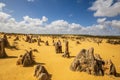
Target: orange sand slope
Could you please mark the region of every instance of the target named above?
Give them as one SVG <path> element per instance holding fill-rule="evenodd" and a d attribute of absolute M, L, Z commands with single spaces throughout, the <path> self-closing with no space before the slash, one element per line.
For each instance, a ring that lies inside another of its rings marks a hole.
<path fill-rule="evenodd" d="M 18 43 L 17 46 L 17 48 L 20 50 L 10 49 L 6 49 L 6 52 L 9 57 L 4 59 L 0 59 L 0 80 L 38 80 L 34 77 L 33 76 L 35 64 L 34 66 L 27 67 L 17 66 L 16 64 L 17 58 L 20 54 L 24 54 L 25 53 L 25 49 L 28 50 L 31 48 L 34 49 L 36 49 L 40 52 L 33 52 L 33 54 L 35 57 L 35 61 L 39 63 L 40 63 L 45 66 L 48 72 L 52 75 L 51 80 L 120 80 L 120 77 L 114 77 L 108 76 L 106 75 L 102 77 L 103 76 L 96 76 L 90 75 L 84 72 L 74 72 L 69 69 L 71 63 L 76 55 L 80 50 L 84 48 L 87 49 L 91 47 L 94 47 L 95 53 L 99 53 L 104 60 L 109 59 L 111 59 L 115 65 L 118 73 L 120 73 L 120 45 L 114 45 L 106 43 L 106 42 L 105 38 L 102 43 L 98 46 L 99 45 L 93 42 L 90 42 L 86 40 L 84 41 L 80 41 L 80 43 L 82 44 L 75 44 L 77 43 L 75 42 L 80 40 L 73 39 L 75 40 L 68 39 L 69 43 L 69 47 L 70 55 L 73 57 L 69 58 L 64 58 L 63 59 L 62 54 L 57 54 L 55 53 L 55 49 L 52 43 L 52 38 L 48 36 L 41 36 L 40 39 L 46 41 L 47 39 L 50 45 L 51 46 L 45 46 L 44 42 L 43 44 L 42 42 L 40 47 L 39 45 L 38 47 L 37 43 L 28 43 L 22 40 L 24 39 L 21 38 L 25 38 L 24 36 L 20 35 L 20 41 L 15 41 Z M 12 38 L 8 38 L 9 41 L 12 46 L 15 38 L 15 36 L 10 37 Z M 57 41 L 58 39 L 61 40 L 63 48 L 62 46 L 63 52 L 64 50 L 64 45 L 63 40 L 64 39 L 58 38 L 54 40 Z"/>

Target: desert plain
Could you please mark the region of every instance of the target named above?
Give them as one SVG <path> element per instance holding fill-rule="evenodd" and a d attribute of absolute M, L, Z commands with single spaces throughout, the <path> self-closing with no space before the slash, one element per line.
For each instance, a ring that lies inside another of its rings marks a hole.
<path fill-rule="evenodd" d="M 13 49 L 5 48 L 5 50 L 8 56 L 7 58 L 1 58 L 0 61 L 0 80 L 38 80 L 33 76 L 34 72 L 34 69 L 37 64 L 41 64 L 41 65 L 45 66 L 45 67 L 51 76 L 51 80 L 120 80 L 120 77 L 110 76 L 109 75 L 99 76 L 90 75 L 84 72 L 75 72 L 70 70 L 70 65 L 74 59 L 74 58 L 81 50 L 82 49 L 88 49 L 92 47 L 94 48 L 94 53 L 99 53 L 103 60 L 106 60 L 111 59 L 114 64 L 116 68 L 117 73 L 120 73 L 120 44 L 113 44 L 107 43 L 108 38 L 92 37 L 86 36 L 82 36 L 82 39 L 76 38 L 79 36 L 69 35 L 61 35 L 65 37 L 50 35 L 38 35 L 41 39 L 43 41 L 48 41 L 49 45 L 50 46 L 46 46 L 44 42 L 41 42 L 39 47 L 37 43 L 38 42 L 31 43 L 25 42 L 26 36 L 22 35 L 13 34 L 11 35 L 7 35 L 7 38 L 10 44 L 10 45 L 14 45 L 18 48 L 17 49 Z M 37 63 L 31 66 L 27 67 L 16 65 L 16 62 L 20 54 L 23 54 L 27 51 L 25 50 L 35 49 L 39 51 L 37 52 L 33 52 L 33 54 Z M 53 46 L 53 38 L 55 42 L 59 40 L 61 41 L 62 45 L 62 49 L 63 53 L 56 54 L 55 50 L 55 46 Z M 64 40 L 68 40 L 69 44 L 69 46 L 70 58 L 63 58 L 62 56 L 65 50 L 65 45 Z M 95 41 L 94 43 L 94 39 L 97 40 L 102 40 L 102 43 L 98 44 Z M 17 35 L 19 38 L 19 40 L 15 41 L 14 40 L 16 37 Z M 4 34 L 0 34 L 1 39 L 3 35 Z M 79 44 L 75 43 L 79 40 Z M 120 38 L 118 39 L 119 41 L 120 39 Z M 80 35 L 79 37 L 81 37 Z"/>

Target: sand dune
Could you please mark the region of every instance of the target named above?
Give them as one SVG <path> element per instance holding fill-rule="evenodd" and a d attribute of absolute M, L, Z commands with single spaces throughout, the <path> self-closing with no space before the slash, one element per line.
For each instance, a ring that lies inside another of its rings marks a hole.
<path fill-rule="evenodd" d="M 30 50 L 30 48 L 39 50 L 37 51 L 39 52 L 33 52 L 34 57 L 35 55 L 35 60 L 36 62 L 41 64 L 45 66 L 47 70 L 51 75 L 51 80 L 120 80 L 120 77 L 106 76 L 108 75 L 102 76 L 96 76 L 90 75 L 84 72 L 74 72 L 69 69 L 70 65 L 74 58 L 80 50 L 84 48 L 87 49 L 91 47 L 94 47 L 95 53 L 99 53 L 104 60 L 109 59 L 111 59 L 115 65 L 118 73 L 120 73 L 120 45 L 114 45 L 106 43 L 106 39 L 104 39 L 102 43 L 98 45 L 97 43 L 86 41 L 88 40 L 82 41 L 79 42 L 82 44 L 76 44 L 76 41 L 80 41 L 78 40 L 74 40 L 68 39 L 69 43 L 70 58 L 64 58 L 63 59 L 62 54 L 56 54 L 55 52 L 55 48 L 52 43 L 52 38 L 48 36 L 41 36 L 40 39 L 46 41 L 47 39 L 50 45 L 48 46 L 47 46 L 43 43 L 41 43 L 41 46 L 38 46 L 37 43 L 28 43 L 22 40 L 24 39 L 21 38 L 25 37 L 21 35 L 20 37 L 20 41 L 15 41 L 18 43 L 17 46 L 18 50 L 14 49 L 10 49 L 6 48 L 5 50 L 9 57 L 4 59 L 0 59 L 0 80 L 37 80 L 34 76 L 33 78 L 34 69 L 35 65 L 28 67 L 17 66 L 16 64 L 17 58 L 20 54 L 24 54 L 25 52 L 25 50 Z M 62 48 L 64 53 L 65 48 L 64 43 L 62 38 L 56 38 L 55 41 L 59 40 L 57 39 L 61 40 L 63 48 L 62 46 Z M 13 45 L 13 39 L 15 39 L 15 36 L 10 37 L 12 38 L 8 38 L 10 45 Z M 90 39 L 89 37 L 88 39 Z"/>

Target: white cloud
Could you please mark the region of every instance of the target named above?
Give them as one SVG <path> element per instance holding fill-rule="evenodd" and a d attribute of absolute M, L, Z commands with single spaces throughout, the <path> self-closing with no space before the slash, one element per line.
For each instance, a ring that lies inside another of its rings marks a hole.
<path fill-rule="evenodd" d="M 46 27 L 49 32 L 50 30 L 50 34 L 51 32 L 54 33 L 64 33 L 62 34 L 66 33 L 68 34 L 69 33 L 75 33 L 81 29 L 83 27 L 79 24 L 73 23 L 68 23 L 67 21 L 63 20 L 57 20 L 52 22 L 50 22 L 52 23 L 46 26 Z"/>
<path fill-rule="evenodd" d="M 81 24 L 71 23 L 70 23 L 64 20 L 59 20 L 53 21 L 49 24 L 46 23 L 47 19 L 48 20 L 45 16 L 40 19 L 38 18 L 32 18 L 28 16 L 24 16 L 22 21 L 18 22 L 10 15 L 6 13 L 2 12 L 0 12 L 0 14 L 3 14 L 4 16 L 1 15 L 0 18 L 0 31 L 3 32 L 10 32 L 14 33 L 12 32 L 19 33 L 35 33 L 39 34 L 37 33 L 48 34 L 84 34 L 101 35 L 120 35 L 120 21 L 115 20 L 109 21 L 105 21 L 105 19 L 104 19 L 99 22 L 102 22 L 103 20 L 103 24 L 99 24 L 85 27 L 80 25 Z M 45 23 L 47 24 L 44 24 Z"/>
<path fill-rule="evenodd" d="M 28 16 L 24 16 L 23 19 L 24 20 L 19 21 L 19 22 L 14 19 L 16 18 L 14 18 L 9 14 L 6 13 L 2 11 L 0 13 L 0 32 L 4 32 L 17 33 L 32 33 L 41 34 L 39 33 L 46 34 L 84 34 L 101 35 L 120 35 L 120 21 L 117 20 L 107 21 L 106 18 L 100 18 L 97 20 L 98 24 L 95 24 L 91 26 L 83 26 L 79 24 L 74 23 L 70 23 L 64 20 L 57 20 L 50 22 L 52 23 L 47 24 L 48 18 L 44 16 L 41 19 L 37 18 L 32 18 Z"/>
<path fill-rule="evenodd" d="M 26 24 L 27 24 L 31 26 L 37 26 L 41 25 L 49 19 L 44 16 L 43 15 L 42 19 L 34 18 L 30 18 L 29 16 L 25 16 L 22 18 L 25 20 L 20 22 Z"/>
<path fill-rule="evenodd" d="M 42 22 L 45 22 L 49 19 L 47 17 L 43 16 L 42 18 Z"/>
<path fill-rule="evenodd" d="M 101 23 L 105 22 L 106 18 L 98 18 L 97 21 L 99 23 Z"/>
<path fill-rule="evenodd" d="M 120 0 L 116 0 L 119 2 L 120 2 Z"/>
<path fill-rule="evenodd" d="M 110 21 L 106 21 L 106 25 L 107 24 L 111 26 L 115 26 L 113 27 L 118 28 L 120 29 L 120 21 L 114 20 Z"/>
<path fill-rule="evenodd" d="M 69 23 L 67 21 L 61 20 L 57 20 L 55 21 L 54 21 L 47 25 L 46 27 L 49 33 L 65 33 L 66 32 L 67 34 L 67 30 L 69 27 Z"/>
<path fill-rule="evenodd" d="M 3 12 L 0 12 L 0 22 L 4 22 L 10 18 L 11 16 L 10 15 Z"/>
<path fill-rule="evenodd" d="M 29 2 L 34 2 L 36 0 L 26 0 Z"/>
<path fill-rule="evenodd" d="M 2 11 L 3 7 L 7 6 L 5 4 L 0 2 L 0 11 Z"/>
<path fill-rule="evenodd" d="M 95 11 L 94 16 L 102 16 L 102 17 L 104 16 L 108 17 L 112 17 L 116 16 L 120 14 L 120 2 L 118 1 L 114 3 L 113 4 L 113 0 L 96 0 L 93 4 L 89 9 L 90 10 Z"/>

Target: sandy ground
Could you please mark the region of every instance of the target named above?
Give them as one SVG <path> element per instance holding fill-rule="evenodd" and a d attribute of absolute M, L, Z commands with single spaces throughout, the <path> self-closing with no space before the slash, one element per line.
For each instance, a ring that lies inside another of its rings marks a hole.
<path fill-rule="evenodd" d="M 69 42 L 69 48 L 71 57 L 68 59 L 69 58 L 64 58 L 63 59 L 62 54 L 57 54 L 55 53 L 55 49 L 52 43 L 52 38 L 48 37 L 41 37 L 41 39 L 45 41 L 48 40 L 50 46 L 45 46 L 45 44 L 43 43 L 41 43 L 41 46 L 37 46 L 37 43 L 31 43 L 31 44 L 24 41 L 22 39 L 23 36 L 20 36 L 20 41 L 17 41 L 18 45 L 16 46 L 20 49 L 19 50 L 11 49 L 6 49 L 6 53 L 10 56 L 9 57 L 4 59 L 0 59 L 0 80 L 37 80 L 34 76 L 33 78 L 34 69 L 35 65 L 28 67 L 17 66 L 16 64 L 17 58 L 20 54 L 24 54 L 25 53 L 25 49 L 29 50 L 30 48 L 35 49 L 36 49 L 40 52 L 33 52 L 33 54 L 35 57 L 35 61 L 38 63 L 40 63 L 45 66 L 47 70 L 51 75 L 51 80 L 120 80 L 120 77 L 114 77 L 108 76 L 106 75 L 102 77 L 103 76 L 96 76 L 90 75 L 84 72 L 74 72 L 69 69 L 70 65 L 74 58 L 80 50 L 84 48 L 87 49 L 91 47 L 94 47 L 95 51 L 95 53 L 99 53 L 104 60 L 109 59 L 111 59 L 115 65 L 118 73 L 120 73 L 120 45 L 114 45 L 106 43 L 106 40 L 103 40 L 103 43 L 102 43 L 98 46 L 99 45 L 93 42 L 89 42 L 87 41 L 79 42 L 82 44 L 76 44 L 76 40 L 68 40 Z M 8 39 L 11 45 L 13 45 L 13 39 L 16 37 L 12 36 L 13 37 L 9 38 Z M 64 52 L 64 44 L 62 39 L 60 38 L 59 38 L 54 40 L 56 41 L 59 39 L 61 40 L 63 46 L 62 48 Z"/>

